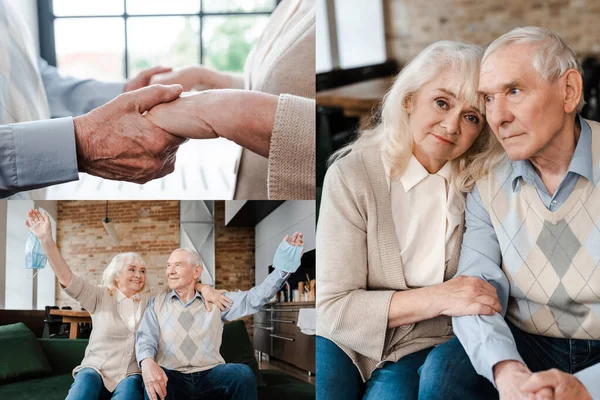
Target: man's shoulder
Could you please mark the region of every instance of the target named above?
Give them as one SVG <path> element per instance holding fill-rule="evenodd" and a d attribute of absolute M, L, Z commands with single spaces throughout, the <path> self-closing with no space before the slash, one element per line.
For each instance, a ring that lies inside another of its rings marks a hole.
<path fill-rule="evenodd" d="M 491 184 L 494 185 L 503 186 L 507 182 L 512 181 L 511 177 L 513 177 L 515 173 L 515 164 L 508 159 L 508 157 L 504 157 L 501 161 L 488 171 L 488 173 L 484 175 L 477 179 L 476 184 L 479 190 L 481 190 L 481 187 L 486 187 Z"/>

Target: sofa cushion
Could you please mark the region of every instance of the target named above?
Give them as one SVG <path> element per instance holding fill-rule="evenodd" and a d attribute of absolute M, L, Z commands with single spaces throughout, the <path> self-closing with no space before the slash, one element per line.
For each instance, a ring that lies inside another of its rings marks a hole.
<path fill-rule="evenodd" d="M 248 365 L 254 373 L 256 378 L 257 387 L 265 387 L 266 385 L 263 379 L 254 354 L 254 349 L 247 332 L 244 322 L 240 320 L 225 324 L 223 332 L 222 342 L 220 352 L 226 363 L 240 363 Z"/>
<path fill-rule="evenodd" d="M 73 381 L 73 376 L 69 373 L 65 374 L 55 375 L 32 379 L 0 385 L 0 399 L 21 400 L 64 400 Z"/>
<path fill-rule="evenodd" d="M 22 322 L 15 324 L 0 326 L 0 352 L 3 360 L 8 361 L 0 363 L 0 383 L 4 383 L 47 375 L 51 373 L 51 368 L 47 359 L 42 349 L 35 336 Z"/>

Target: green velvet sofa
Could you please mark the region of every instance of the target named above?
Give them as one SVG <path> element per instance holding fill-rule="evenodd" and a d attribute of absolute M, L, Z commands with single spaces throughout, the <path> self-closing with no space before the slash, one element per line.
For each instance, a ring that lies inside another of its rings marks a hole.
<path fill-rule="evenodd" d="M 23 400 L 64 400 L 73 379 L 70 372 L 82 360 L 88 341 L 84 339 L 39 339 L 22 323 L 0 326 L 0 399 Z M 221 353 L 226 362 L 246 363 L 253 369 L 257 377 L 258 398 L 266 400 L 285 398 L 287 400 L 315 399 L 315 390 L 314 386 L 282 372 L 270 370 L 258 370 L 258 365 L 254 357 L 252 345 L 243 322 L 237 321 L 225 325 Z"/>

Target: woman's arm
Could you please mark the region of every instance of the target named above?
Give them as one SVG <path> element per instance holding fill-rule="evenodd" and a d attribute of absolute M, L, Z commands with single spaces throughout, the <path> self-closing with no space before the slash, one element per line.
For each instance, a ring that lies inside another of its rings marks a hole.
<path fill-rule="evenodd" d="M 62 256 L 57 246 L 52 237 L 52 229 L 50 219 L 47 213 L 42 214 L 37 210 L 31 209 L 28 213 L 29 220 L 25 222 L 30 231 L 34 233 L 40 242 L 54 272 L 62 286 L 67 287 L 71 283 L 72 273 L 68 265 Z"/>
<path fill-rule="evenodd" d="M 152 122 L 166 131 L 174 135 L 195 139 L 207 139 L 223 137 L 264 157 L 269 157 L 271 139 L 278 103 L 279 96 L 253 91 L 227 89 L 229 90 L 211 90 L 200 92 L 194 95 L 180 98 L 172 102 L 163 104 L 153 108 L 146 115 Z"/>

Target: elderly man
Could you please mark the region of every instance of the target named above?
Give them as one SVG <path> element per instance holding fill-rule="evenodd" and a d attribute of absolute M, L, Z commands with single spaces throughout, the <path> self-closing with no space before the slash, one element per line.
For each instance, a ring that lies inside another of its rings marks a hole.
<path fill-rule="evenodd" d="M 201 295 L 193 289 L 202 272 L 200 258 L 195 251 L 184 249 L 175 250 L 168 259 L 166 275 L 171 292 L 151 299 L 137 331 L 136 356 L 141 368 L 146 392 L 146 399 L 157 400 L 167 400 L 198 398 L 215 399 L 257 399 L 256 384 L 252 370 L 245 364 L 226 364 L 219 352 L 222 338 L 224 320 L 231 321 L 257 312 L 271 299 L 300 264 L 303 244 L 302 233 L 296 233 L 291 237 L 287 236 L 277 250 L 273 264 L 276 269 L 259 285 L 246 292 L 230 292 L 225 295 L 234 302 L 227 311 L 221 311 L 215 308 L 209 312 L 203 305 Z"/>
<path fill-rule="evenodd" d="M 485 101 L 487 121 L 506 153 L 488 175 L 478 181 L 466 201 L 466 227 L 458 273 L 478 277 L 494 284 L 505 315 L 454 317 L 453 322 L 455 332 L 477 372 L 497 386 L 501 399 L 581 399 L 600 398 L 600 205 L 600 123 L 585 120 L 577 114 L 583 108 L 581 71 L 574 53 L 556 33 L 542 28 L 530 27 L 516 29 L 500 37 L 487 48 L 482 61 L 479 88 Z M 444 381 L 461 387 L 461 375 L 446 368 L 467 356 L 458 348 L 445 362 L 436 366 L 444 371 L 437 375 L 438 383 L 430 382 L 440 393 L 444 393 Z"/>
<path fill-rule="evenodd" d="M 26 26 L 7 1 L 0 0 L 0 102 L 0 198 L 25 191 L 78 179 L 78 172 L 83 172 L 109 179 L 124 180 L 140 183 L 163 176 L 173 171 L 176 151 L 184 140 L 167 133 L 141 115 L 155 106 L 178 98 L 183 88 L 179 85 L 146 87 L 154 75 L 171 69 L 158 67 L 144 71 L 127 82 L 103 82 L 62 77 L 56 69 L 37 57 L 34 42 Z"/>

